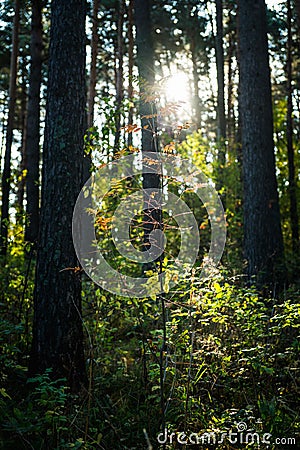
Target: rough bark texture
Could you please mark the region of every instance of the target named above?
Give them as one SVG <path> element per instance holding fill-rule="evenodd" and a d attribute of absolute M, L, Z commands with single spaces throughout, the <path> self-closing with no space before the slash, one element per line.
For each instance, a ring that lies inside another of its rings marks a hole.
<path fill-rule="evenodd" d="M 42 372 L 48 367 L 52 367 L 54 376 L 67 378 L 73 391 L 78 391 L 85 380 L 85 369 L 83 349 L 83 335 L 81 313 L 81 288 L 80 277 L 74 268 L 78 265 L 72 241 L 72 217 L 74 205 L 81 186 L 83 159 L 83 143 L 86 101 L 85 70 L 85 47 L 86 39 L 85 30 L 86 4 L 81 0 L 71 0 L 67 1 L 53 0 L 51 10 L 51 22 L 48 91 L 43 159 L 43 173 L 41 217 L 34 298 L 34 314 L 32 350 L 29 371 L 33 373 Z"/>
<path fill-rule="evenodd" d="M 40 148 L 40 93 L 42 77 L 42 47 L 43 49 L 42 36 L 43 31 L 42 24 L 42 0 L 32 0 L 31 35 L 31 59 L 27 121 L 26 150 L 25 149 L 27 174 L 26 177 L 26 195 L 27 203 L 26 207 L 27 221 L 25 232 L 25 241 L 36 243 L 38 235 L 39 223 L 39 170 Z"/>
<path fill-rule="evenodd" d="M 245 255 L 248 265 L 248 276 L 257 276 L 258 284 L 271 283 L 274 279 L 276 263 L 283 255 L 283 242 L 281 229 L 274 155 L 272 110 L 270 76 L 266 24 L 266 9 L 264 0 L 239 0 L 239 28 L 240 84 L 240 110 L 242 129 L 243 166 L 244 198 L 244 240 Z"/>
<path fill-rule="evenodd" d="M 298 221 L 297 198 L 296 192 L 297 188 L 295 176 L 295 169 L 293 141 L 293 120 L 292 115 L 293 111 L 292 86 L 292 32 L 291 28 L 292 24 L 292 17 L 291 4 L 290 0 L 287 0 L 287 22 L 288 28 L 287 51 L 286 73 L 287 79 L 287 150 L 288 156 L 289 186 L 290 216 L 292 236 L 292 244 L 293 252 L 296 253 L 299 249 L 299 228 Z"/>
<path fill-rule="evenodd" d="M 1 217 L 0 252 L 4 257 L 7 253 L 8 226 L 9 218 L 9 198 L 11 179 L 11 153 L 13 138 L 14 116 L 15 112 L 16 96 L 17 72 L 18 53 L 19 33 L 20 11 L 20 4 L 19 0 L 15 0 L 15 11 L 13 23 L 12 49 L 10 65 L 9 99 L 8 112 L 8 116 L 6 132 L 6 144 L 4 160 L 4 167 L 2 175 L 2 194 Z"/>

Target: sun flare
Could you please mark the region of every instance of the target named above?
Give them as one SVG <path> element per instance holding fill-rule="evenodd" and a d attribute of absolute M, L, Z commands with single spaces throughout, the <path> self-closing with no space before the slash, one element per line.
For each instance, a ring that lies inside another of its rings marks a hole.
<path fill-rule="evenodd" d="M 167 101 L 172 102 L 177 102 L 190 103 L 190 88 L 189 86 L 190 82 L 188 76 L 183 72 L 177 72 L 167 77 L 165 83 L 164 89 Z"/>

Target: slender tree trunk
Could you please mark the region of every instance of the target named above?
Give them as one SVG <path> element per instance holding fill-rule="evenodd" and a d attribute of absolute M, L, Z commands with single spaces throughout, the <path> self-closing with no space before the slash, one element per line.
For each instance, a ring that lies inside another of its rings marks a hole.
<path fill-rule="evenodd" d="M 91 62 L 90 69 L 88 103 L 88 122 L 87 124 L 88 128 L 92 128 L 94 121 L 94 112 L 96 91 L 97 73 L 97 65 L 98 45 L 99 41 L 98 30 L 98 20 L 99 4 L 99 0 L 94 0 L 93 5 L 93 18 L 91 46 Z"/>
<path fill-rule="evenodd" d="M 39 171 L 40 149 L 40 94 L 42 78 L 42 52 L 43 46 L 42 37 L 43 33 L 42 20 L 42 0 L 32 0 L 31 33 L 31 58 L 28 105 L 27 117 L 26 154 L 26 167 L 27 171 L 26 180 L 26 196 L 27 202 L 26 207 L 27 221 L 25 229 L 25 241 L 35 244 L 38 238 L 39 222 Z"/>
<path fill-rule="evenodd" d="M 81 0 L 53 0 L 51 6 L 51 21 L 48 82 L 48 91 L 43 158 L 43 172 L 41 218 L 37 257 L 34 298 L 33 340 L 29 369 L 30 373 L 40 373 L 50 366 L 54 377 L 66 377 L 73 391 L 78 391 L 86 380 L 83 346 L 83 335 L 81 311 L 81 287 L 80 276 L 76 268 L 78 264 L 72 240 L 72 221 L 73 209 L 82 184 L 83 160 L 83 142 L 86 120 L 85 28 L 86 4 Z"/>
<path fill-rule="evenodd" d="M 192 64 L 193 82 L 193 99 L 194 99 L 193 103 L 195 114 L 195 120 L 196 128 L 198 131 L 201 127 L 201 109 L 199 95 L 199 83 L 198 64 L 197 66 L 198 59 L 196 49 L 195 40 L 193 36 L 191 38 L 190 47 Z"/>
<path fill-rule="evenodd" d="M 296 253 L 299 249 L 299 229 L 297 205 L 297 194 L 296 196 L 297 185 L 295 175 L 294 149 L 293 146 L 293 120 L 292 115 L 293 111 L 292 96 L 293 93 L 292 88 L 292 32 L 291 28 L 292 24 L 291 0 L 287 0 L 287 24 L 288 28 L 287 47 L 287 60 L 286 65 L 287 87 L 287 146 L 288 160 L 289 182 L 290 215 L 292 236 L 292 244 L 293 252 Z"/>
<path fill-rule="evenodd" d="M 217 137 L 219 149 L 218 150 L 218 159 L 217 182 L 217 190 L 224 188 L 224 169 L 226 158 L 226 146 L 225 142 L 226 138 L 226 128 L 225 105 L 224 69 L 224 62 L 223 39 L 223 9 L 222 0 L 216 0 L 216 19 L 217 29 L 215 43 L 216 55 L 217 77 L 218 90 L 217 95 Z"/>
<path fill-rule="evenodd" d="M 0 169 L 2 173 L 2 161 L 4 161 L 5 147 L 5 133 L 6 125 L 4 120 L 3 119 L 1 126 L 1 147 L 0 151 L 1 155 L 1 160 Z M 3 98 L 1 102 L 1 117 L 4 117 L 6 113 L 6 109 L 5 106 L 8 102 L 7 97 L 8 99 L 8 93 L 4 91 L 3 94 Z"/>
<path fill-rule="evenodd" d="M 149 93 L 149 89 L 154 85 L 154 52 L 151 34 L 152 28 L 150 14 L 150 5 L 149 0 L 135 0 L 135 17 L 136 33 L 137 55 L 137 64 L 139 72 L 140 82 L 140 111 L 142 131 L 142 152 L 158 152 L 156 134 L 157 129 L 156 110 L 154 104 L 145 100 Z M 144 249 L 149 251 L 150 243 L 150 233 L 156 228 L 160 226 L 161 216 L 159 200 L 155 196 L 151 196 L 150 189 L 160 189 L 160 176 L 156 173 L 144 173 L 143 178 L 144 200 Z M 147 167 L 147 161 L 143 160 L 143 167 Z M 152 267 L 145 264 L 145 271 Z"/>
<path fill-rule="evenodd" d="M 116 130 L 115 133 L 114 148 L 114 152 L 119 150 L 121 131 L 121 110 L 123 98 L 123 55 L 124 51 L 123 34 L 123 30 L 125 7 L 124 0 L 119 0 L 117 10 L 118 15 L 117 34 L 117 40 L 116 63 L 116 105 L 115 126 Z"/>
<path fill-rule="evenodd" d="M 225 104 L 224 71 L 224 62 L 223 39 L 223 9 L 222 0 L 216 0 L 216 21 L 217 25 L 216 42 L 216 55 L 217 77 L 218 90 L 217 99 L 217 116 L 218 118 L 217 135 L 218 140 L 225 141 L 226 137 L 226 125 L 225 108 Z M 219 159 L 225 164 L 225 156 L 224 151 Z"/>
<path fill-rule="evenodd" d="M 296 11 L 296 17 L 298 29 L 298 33 L 300 34 L 300 0 L 294 0 Z M 298 38 L 299 40 L 300 36 L 298 36 Z"/>
<path fill-rule="evenodd" d="M 128 98 L 130 102 L 133 101 L 133 76 L 134 54 L 134 44 L 133 27 L 134 23 L 133 14 L 133 0 L 129 0 L 128 9 Z M 133 123 L 133 106 L 129 107 L 128 121 L 129 125 Z M 132 133 L 128 133 L 128 146 L 131 146 L 133 142 L 132 139 Z"/>
<path fill-rule="evenodd" d="M 242 140 L 242 129 L 241 98 L 241 79 L 240 72 L 241 72 L 240 65 L 240 59 L 241 59 L 240 55 L 239 34 L 239 12 L 237 9 L 237 31 L 236 29 L 237 35 L 237 68 L 239 76 L 239 82 L 237 95 L 238 105 L 237 130 L 236 128 L 236 148 L 237 160 L 239 165 L 241 169 L 240 173 L 242 182 L 243 180 L 243 163 Z"/>
<path fill-rule="evenodd" d="M 235 74 L 234 65 L 234 58 L 236 55 L 236 24 L 234 19 L 233 21 L 234 7 L 231 5 L 228 12 L 228 48 L 227 52 L 228 70 L 227 95 L 227 120 L 226 135 L 228 142 L 228 151 L 230 152 L 236 142 L 236 128 L 234 106 L 234 78 Z"/>
<path fill-rule="evenodd" d="M 21 155 L 20 167 L 19 174 L 17 196 L 18 212 L 20 217 L 22 217 L 24 210 L 24 202 L 25 184 L 25 180 L 24 171 L 26 168 L 26 139 L 27 117 L 27 96 L 26 67 L 26 63 L 23 56 L 22 68 L 21 69 L 22 74 L 21 93 L 21 132 L 22 134 L 20 151 Z"/>
<path fill-rule="evenodd" d="M 11 54 L 10 71 L 9 94 L 8 119 L 6 133 L 6 145 L 4 161 L 4 167 L 2 175 L 2 194 L 1 217 L 0 252 L 4 257 L 7 253 L 8 225 L 9 219 L 9 197 L 11 182 L 11 154 L 13 138 L 14 116 L 15 112 L 16 96 L 17 72 L 18 53 L 19 35 L 20 11 L 20 4 L 19 0 L 15 0 L 15 11 L 13 23 L 12 50 Z"/>
<path fill-rule="evenodd" d="M 97 61 L 98 55 L 99 37 L 98 30 L 99 20 L 98 16 L 99 12 L 99 0 L 94 0 L 93 3 L 92 29 L 91 46 L 91 58 L 89 79 L 88 92 L 88 102 L 86 118 L 87 136 L 88 145 L 85 152 L 83 164 L 83 179 L 82 177 L 83 184 L 87 181 L 90 176 L 90 172 L 92 165 L 92 157 L 93 135 L 90 129 L 94 126 L 95 104 L 96 91 L 97 79 Z"/>
<path fill-rule="evenodd" d="M 246 0 L 239 0 L 239 40 L 240 74 L 240 109 L 242 129 L 243 169 L 244 197 L 244 242 L 245 256 L 248 263 L 248 277 L 256 276 L 256 282 L 260 285 L 276 282 L 280 274 L 277 270 L 277 263 L 283 259 L 283 241 L 280 220 L 279 203 L 275 170 L 275 162 L 273 136 L 273 124 L 270 73 L 268 57 L 268 50 L 266 16 L 266 8 L 264 0 L 257 0 L 250 2 Z"/>
<path fill-rule="evenodd" d="M 234 74 L 233 65 L 234 45 L 234 41 L 231 32 L 229 36 L 228 49 L 228 73 L 227 96 L 227 133 L 226 133 L 228 140 L 228 147 L 231 148 L 236 141 L 235 132 L 235 127 L 234 104 L 233 86 L 234 86 L 233 80 Z"/>

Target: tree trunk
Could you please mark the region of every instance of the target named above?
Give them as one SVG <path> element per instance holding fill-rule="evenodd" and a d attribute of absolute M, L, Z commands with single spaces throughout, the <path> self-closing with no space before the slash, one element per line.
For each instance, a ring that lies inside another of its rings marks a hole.
<path fill-rule="evenodd" d="M 42 20 L 42 0 L 32 0 L 31 33 L 31 58 L 28 105 L 27 118 L 26 155 L 26 167 L 27 171 L 26 180 L 26 195 L 27 203 L 26 207 L 27 221 L 25 229 L 25 241 L 36 244 L 39 226 L 39 171 L 40 149 L 40 93 L 42 78 L 42 51 L 43 47 L 42 38 L 43 33 Z"/>
<path fill-rule="evenodd" d="M 296 19 L 298 28 L 298 39 L 300 38 L 299 33 L 300 35 L 300 0 L 295 0 L 296 15 Z"/>
<path fill-rule="evenodd" d="M 117 38 L 116 61 L 116 105 L 115 124 L 116 132 L 115 130 L 114 148 L 114 152 L 120 151 L 119 150 L 121 131 L 121 110 L 123 98 L 123 55 L 124 51 L 123 34 L 123 30 L 125 7 L 124 0 L 119 0 L 117 6 L 117 15 L 118 19 L 117 28 Z"/>
<path fill-rule="evenodd" d="M 196 50 L 195 39 L 192 35 L 191 38 L 190 47 L 192 64 L 193 82 L 193 103 L 195 114 L 195 120 L 196 128 L 198 131 L 201 127 L 201 109 L 199 95 L 199 80 L 198 67 L 197 65 L 198 59 Z"/>
<path fill-rule="evenodd" d="M 135 7 L 136 42 L 137 46 L 137 64 L 139 72 L 140 82 L 140 111 L 142 131 L 142 152 L 158 152 L 156 133 L 157 129 L 156 110 L 153 102 L 146 101 L 145 98 L 149 93 L 149 88 L 153 88 L 154 80 L 154 52 L 152 38 L 151 39 L 152 30 L 150 14 L 150 5 L 149 0 L 135 0 Z M 149 193 L 149 189 L 160 189 L 160 176 L 156 173 L 144 173 L 143 178 L 144 200 L 144 250 L 149 250 L 150 244 L 149 237 L 154 228 L 160 227 L 161 217 L 159 201 Z M 145 264 L 145 271 L 153 267 Z M 143 166 L 147 168 L 147 162 L 143 161 Z"/>
<path fill-rule="evenodd" d="M 240 108 L 242 131 L 243 170 L 244 196 L 244 241 L 245 255 L 248 265 L 248 277 L 256 276 L 258 285 L 273 283 L 276 279 L 276 263 L 283 260 L 283 244 L 275 168 L 271 90 L 266 21 L 266 8 L 264 0 L 255 0 L 251 2 L 247 0 L 239 0 L 239 29 L 240 85 Z"/>
<path fill-rule="evenodd" d="M 88 92 L 88 101 L 86 118 L 87 136 L 87 144 L 86 148 L 89 150 L 84 155 L 82 180 L 83 184 L 89 179 L 92 163 L 93 134 L 90 129 L 94 126 L 95 102 L 96 93 L 97 77 L 97 60 L 98 56 L 99 36 L 98 32 L 99 20 L 98 16 L 99 12 L 99 0 L 94 0 L 93 3 L 92 31 L 91 44 L 91 58 L 89 79 Z"/>
<path fill-rule="evenodd" d="M 88 107 L 88 119 L 87 124 L 88 128 L 92 128 L 94 121 L 94 109 L 96 92 L 97 72 L 97 66 L 98 44 L 99 40 L 98 31 L 98 20 L 99 4 L 99 0 L 94 0 L 93 5 L 92 33 L 91 46 L 91 60 L 90 71 L 89 84 Z"/>
<path fill-rule="evenodd" d="M 24 212 L 24 202 L 25 184 L 25 180 L 24 171 L 26 168 L 26 139 L 27 117 L 27 83 L 26 76 L 27 72 L 26 61 L 25 57 L 23 57 L 21 68 L 21 72 L 22 76 L 20 100 L 21 106 L 20 116 L 21 134 L 21 143 L 20 150 L 21 158 L 19 172 L 17 194 L 17 202 L 18 214 L 21 219 Z"/>
<path fill-rule="evenodd" d="M 225 98 L 224 94 L 225 90 L 224 85 L 224 62 L 223 39 L 223 9 L 222 0 L 216 0 L 216 19 L 217 29 L 215 42 L 216 54 L 217 78 L 218 91 L 217 94 L 217 129 L 218 151 L 217 189 L 218 191 L 224 188 L 224 170 L 226 158 L 226 146 L 225 142 L 226 138 L 226 129 L 225 106 Z"/>
<path fill-rule="evenodd" d="M 134 22 L 133 17 L 133 0 L 129 0 L 128 9 L 128 98 L 131 103 L 133 100 L 133 75 L 134 53 L 134 47 L 133 26 Z M 131 124 L 133 123 L 133 106 L 130 105 L 129 108 L 128 119 L 128 123 Z M 132 133 L 128 133 L 128 146 L 131 146 L 133 142 L 132 137 Z"/>
<path fill-rule="evenodd" d="M 223 9 L 222 0 L 216 0 L 216 21 L 217 25 L 216 42 L 216 55 L 217 77 L 218 90 L 217 99 L 217 118 L 218 116 L 217 137 L 219 141 L 225 141 L 226 137 L 226 120 L 225 116 L 224 81 L 224 62 L 223 39 Z M 225 162 L 224 153 L 221 159 L 223 163 Z"/>
<path fill-rule="evenodd" d="M 0 251 L 1 255 L 6 256 L 7 252 L 7 248 L 9 213 L 9 197 L 11 182 L 11 154 L 13 138 L 14 116 L 15 112 L 16 96 L 17 72 L 18 53 L 19 35 L 20 11 L 20 4 L 19 0 L 15 0 L 15 11 L 13 23 L 12 49 L 10 67 L 9 98 L 7 127 L 6 132 L 6 145 L 4 161 L 4 167 L 2 175 L 2 195 L 1 216 Z"/>
<path fill-rule="evenodd" d="M 293 145 L 293 122 L 292 115 L 293 111 L 292 96 L 292 39 L 291 21 L 292 17 L 290 0 L 287 0 L 287 24 L 288 28 L 287 47 L 287 60 L 286 65 L 287 87 L 287 143 L 289 182 L 290 215 L 292 236 L 292 248 L 294 253 L 297 253 L 299 246 L 299 227 L 298 222 L 297 199 L 296 192 L 297 188 L 295 176 L 294 150 Z"/>
<path fill-rule="evenodd" d="M 234 103 L 234 93 L 233 95 L 234 82 L 233 77 L 234 79 L 233 59 L 235 55 L 235 41 L 236 33 L 230 30 L 228 40 L 228 51 L 227 55 L 228 61 L 228 74 L 227 97 L 227 127 L 226 134 L 228 141 L 228 145 L 229 151 L 236 142 L 236 128 L 235 124 Z M 232 9 L 230 9 L 229 16 L 229 23 L 228 27 L 233 27 L 232 18 Z"/>
<path fill-rule="evenodd" d="M 85 30 L 86 4 L 81 0 L 70 0 L 66 2 L 59 0 L 53 0 L 51 8 L 51 23 L 49 61 L 48 90 L 43 158 L 43 174 L 41 216 L 34 295 L 34 313 L 32 349 L 29 369 L 30 373 L 40 373 L 50 366 L 54 377 L 66 377 L 73 391 L 78 391 L 86 380 L 83 346 L 83 335 L 81 311 L 81 285 L 79 272 L 76 270 L 77 260 L 72 240 L 72 218 L 74 205 L 81 187 L 83 166 L 83 140 L 86 120 L 85 49 L 86 39 Z"/>

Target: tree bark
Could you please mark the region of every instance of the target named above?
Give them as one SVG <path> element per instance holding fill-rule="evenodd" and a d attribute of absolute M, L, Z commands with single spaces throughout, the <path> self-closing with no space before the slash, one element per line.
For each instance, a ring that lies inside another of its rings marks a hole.
<path fill-rule="evenodd" d="M 133 27 L 134 23 L 133 16 L 133 0 L 129 0 L 128 9 L 128 98 L 131 103 L 133 100 L 133 76 L 134 54 L 134 46 Z M 128 119 L 128 123 L 131 124 L 133 123 L 133 106 L 130 105 L 129 108 Z M 128 133 L 128 146 L 131 146 L 133 142 L 132 137 L 132 133 Z"/>
<path fill-rule="evenodd" d="M 227 130 L 226 135 L 228 139 L 228 144 L 229 150 L 233 146 L 236 141 L 236 134 L 235 132 L 236 128 L 235 124 L 234 107 L 234 101 L 233 88 L 234 84 L 233 82 L 234 72 L 233 67 L 234 45 L 234 40 L 231 31 L 229 35 L 228 50 L 228 74 L 227 97 Z"/>
<path fill-rule="evenodd" d="M 296 12 L 296 19 L 298 28 L 298 32 L 300 35 L 300 0 L 295 0 L 295 4 Z M 300 37 L 300 36 L 298 36 L 298 40 Z"/>
<path fill-rule="evenodd" d="M 137 63 L 140 80 L 140 111 L 142 131 L 142 152 L 158 152 L 156 133 L 157 129 L 156 109 L 154 104 L 146 99 L 149 94 L 149 89 L 153 88 L 154 80 L 154 51 L 152 37 L 152 30 L 150 14 L 150 5 L 149 0 L 135 0 L 135 17 L 136 33 L 137 55 Z M 153 229 L 160 226 L 160 207 L 159 202 L 149 194 L 149 189 L 160 189 L 160 175 L 156 173 L 144 173 L 143 178 L 144 200 L 144 250 L 149 250 L 150 244 L 149 238 Z M 145 264 L 144 270 L 147 270 L 153 266 Z M 143 166 L 147 168 L 147 161 L 143 160 Z"/>
<path fill-rule="evenodd" d="M 217 93 L 217 129 L 218 151 L 217 189 L 220 190 L 225 186 L 224 174 L 224 170 L 226 158 L 226 146 L 225 142 L 226 138 L 226 128 L 225 105 L 224 69 L 223 33 L 223 9 L 222 0 L 216 0 L 216 20 L 217 28 L 215 43 L 216 55 L 217 77 L 218 92 Z"/>
<path fill-rule="evenodd" d="M 20 94 L 20 103 L 21 107 L 20 116 L 21 134 L 22 134 L 21 140 L 20 153 L 21 159 L 20 163 L 18 181 L 17 196 L 17 200 L 18 214 L 21 219 L 24 212 L 24 202 L 25 184 L 25 180 L 24 171 L 26 168 L 26 139 L 27 117 L 27 81 L 26 76 L 27 72 L 26 61 L 25 57 L 23 57 L 21 67 L 21 74 L 22 80 L 20 84 L 21 91 Z"/>
<path fill-rule="evenodd" d="M 288 164 L 288 169 L 290 210 L 290 214 L 292 238 L 292 248 L 294 253 L 297 253 L 299 249 L 299 226 L 298 221 L 297 198 L 296 192 L 297 188 L 295 173 L 295 169 L 293 141 L 293 120 L 292 116 L 293 112 L 292 95 L 293 97 L 292 78 L 292 20 L 291 1 L 287 0 L 287 24 L 288 28 L 287 45 L 287 60 L 286 65 L 287 87 L 287 142 Z"/>
<path fill-rule="evenodd" d="M 268 284 L 276 281 L 276 277 L 281 274 L 277 270 L 277 263 L 283 259 L 283 241 L 281 228 L 274 153 L 272 108 L 270 74 L 268 55 L 267 28 L 266 21 L 266 8 L 264 0 L 239 0 L 239 28 L 240 86 L 240 108 L 242 131 L 243 170 L 244 196 L 244 243 L 245 255 L 248 265 L 248 277 L 256 277 L 256 281 L 259 285 Z"/>
<path fill-rule="evenodd" d="M 92 33 L 91 44 L 91 60 L 90 71 L 89 84 L 88 107 L 88 119 L 87 124 L 88 128 L 92 128 L 94 121 L 94 112 L 96 91 L 97 73 L 97 65 L 98 45 L 99 41 L 98 30 L 98 20 L 99 4 L 99 0 L 94 0 L 93 5 Z"/>
<path fill-rule="evenodd" d="M 20 4 L 19 0 L 16 0 L 14 8 L 15 10 L 13 24 L 12 47 L 10 69 L 9 95 L 8 116 L 6 135 L 6 144 L 4 162 L 4 167 L 2 175 L 2 194 L 1 217 L 0 244 L 0 251 L 1 255 L 6 256 L 7 252 L 8 242 L 9 202 L 9 196 L 11 184 L 11 154 L 13 138 L 14 119 L 16 99 L 17 71 L 19 35 L 20 11 Z"/>
<path fill-rule="evenodd" d="M 226 137 L 226 128 L 225 105 L 225 98 L 224 94 L 225 90 L 224 85 L 224 62 L 223 39 L 223 9 L 222 0 L 216 0 L 216 21 L 217 25 L 216 42 L 216 55 L 217 77 L 218 90 L 217 101 L 217 115 L 218 119 L 217 138 L 221 141 L 225 141 Z M 220 158 L 223 164 L 225 162 L 224 153 Z"/>
<path fill-rule="evenodd" d="M 81 311 L 81 285 L 79 272 L 76 268 L 78 264 L 72 240 L 72 218 L 74 205 L 81 187 L 83 167 L 83 139 L 85 130 L 86 116 L 85 35 L 86 4 L 81 0 L 70 0 L 66 2 L 59 0 L 53 0 L 51 7 L 51 20 L 47 106 L 43 155 L 43 174 L 41 216 L 35 283 L 34 300 L 33 338 L 29 373 L 40 373 L 51 366 L 54 378 L 66 377 L 73 392 L 79 391 L 86 378 L 83 348 L 83 335 Z"/>
<path fill-rule="evenodd" d="M 124 49 L 123 34 L 123 30 L 125 7 L 124 0 L 119 0 L 117 6 L 117 14 L 118 18 L 117 29 L 117 38 L 116 61 L 116 104 L 115 125 L 116 129 L 115 133 L 114 146 L 114 152 L 117 152 L 119 150 L 121 131 L 121 110 L 123 98 L 123 57 Z"/>
<path fill-rule="evenodd" d="M 195 114 L 195 120 L 196 128 L 198 131 L 201 127 L 201 109 L 199 95 L 199 79 L 198 68 L 197 64 L 198 60 L 196 48 L 195 39 L 192 35 L 191 37 L 190 46 L 192 64 L 193 82 L 193 103 Z"/>
<path fill-rule="evenodd" d="M 27 171 L 26 178 L 26 197 L 27 201 L 26 208 L 27 220 L 25 230 L 25 241 L 36 244 L 38 236 L 39 224 L 39 171 L 40 149 L 40 93 L 42 78 L 42 52 L 43 46 L 42 37 L 43 33 L 42 18 L 42 0 L 32 0 L 31 27 L 31 58 L 27 120 L 26 149 L 25 148 L 26 158 L 26 167 Z"/>

